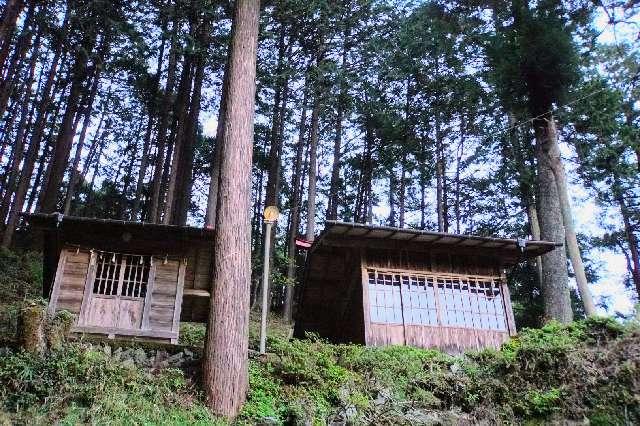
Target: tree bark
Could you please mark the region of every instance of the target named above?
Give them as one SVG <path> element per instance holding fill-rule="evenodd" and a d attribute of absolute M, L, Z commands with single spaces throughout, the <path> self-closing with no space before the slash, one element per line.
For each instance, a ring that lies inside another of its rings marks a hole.
<path fill-rule="evenodd" d="M 308 188 L 307 201 L 307 216 L 306 241 L 313 241 L 315 237 L 316 196 L 317 168 L 317 148 L 319 136 L 319 122 L 320 98 L 317 90 L 315 90 L 314 102 L 312 111 L 309 150 Z"/>
<path fill-rule="evenodd" d="M 218 115 L 215 143 L 213 156 L 211 164 L 210 175 L 210 180 L 207 204 L 207 210 L 205 216 L 205 227 L 210 228 L 214 228 L 216 221 L 216 214 L 218 195 L 218 190 L 221 160 L 224 135 L 224 119 L 226 112 L 226 101 L 228 89 L 228 74 L 225 72 L 222 85 L 220 105 Z M 229 61 L 227 59 L 227 64 L 225 68 L 228 68 Z"/>
<path fill-rule="evenodd" d="M 60 38 L 53 46 L 54 54 L 48 73 L 36 114 L 35 125 L 25 157 L 21 174 L 7 221 L 7 225 L 3 234 L 2 243 L 2 247 L 8 248 L 11 244 L 14 232 L 19 220 L 19 216 L 23 209 L 35 165 L 40 148 L 43 135 L 47 120 L 48 111 L 52 98 L 52 91 L 54 84 L 56 75 L 62 54 L 62 42 Z M 69 9 L 68 7 L 62 24 L 63 32 L 60 36 L 65 38 L 69 14 Z M 35 196 L 35 192 L 38 185 L 39 179 L 35 179 L 32 196 Z"/>
<path fill-rule="evenodd" d="M 396 225 L 396 197 L 395 197 L 397 189 L 396 186 L 397 185 L 395 171 L 392 166 L 389 171 L 389 186 L 388 195 L 389 211 L 389 215 L 387 220 L 388 226 L 395 227 Z"/>
<path fill-rule="evenodd" d="M 143 147 L 133 203 L 130 215 L 130 220 L 135 220 L 140 210 L 142 193 L 144 185 L 144 181 L 149 164 L 151 143 L 152 134 L 155 122 L 156 106 L 155 108 L 162 69 L 166 44 L 166 38 L 165 34 L 167 27 L 167 17 L 163 10 L 161 5 L 159 14 L 161 33 L 161 39 L 156 68 L 156 72 L 152 89 L 153 99 L 148 108 L 148 122 L 143 143 Z M 144 213 L 139 220 L 144 221 Z"/>
<path fill-rule="evenodd" d="M 25 6 L 24 0 L 7 0 L 0 19 L 0 45 L 3 51 L 10 43 L 12 34 L 16 25 L 17 19 Z M 2 69 L 2 65 L 4 61 L 0 59 L 0 72 Z"/>
<path fill-rule="evenodd" d="M 99 61 L 95 65 L 92 86 L 86 103 L 85 104 L 84 117 L 71 169 L 67 193 L 65 197 L 63 212 L 67 216 L 71 209 L 71 204 L 74 198 L 79 179 L 80 173 L 78 169 L 82 155 L 87 132 L 91 122 L 93 106 L 100 82 L 101 73 L 103 64 L 109 45 L 107 38 L 105 38 L 102 43 L 103 45 L 100 50 L 99 57 Z"/>
<path fill-rule="evenodd" d="M 347 22 L 344 30 L 340 72 L 339 91 L 336 110 L 336 127 L 334 139 L 332 172 L 331 177 L 328 206 L 327 211 L 327 219 L 332 220 L 336 220 L 337 216 L 339 200 L 340 172 L 342 144 L 343 123 L 347 93 L 347 80 L 346 75 L 348 68 L 349 41 L 351 33 L 351 27 L 349 22 Z"/>
<path fill-rule="evenodd" d="M 78 108 L 78 100 L 82 90 L 82 86 L 87 74 L 87 52 L 91 52 L 94 41 L 91 36 L 87 36 L 83 44 L 83 48 L 77 52 L 72 73 L 72 83 L 69 95 L 66 101 L 67 105 L 58 136 L 54 145 L 52 157 L 47 174 L 48 178 L 45 182 L 40 200 L 40 210 L 47 214 L 55 211 L 62 182 L 69 157 L 75 131 L 76 115 Z"/>
<path fill-rule="evenodd" d="M 184 61 L 181 79 L 178 89 L 175 107 L 175 134 L 173 152 L 167 189 L 162 223 L 167 224 L 175 224 L 174 217 L 176 212 L 175 193 L 177 187 L 179 183 L 178 180 L 182 177 L 180 171 L 181 165 L 185 151 L 185 134 L 187 123 L 188 103 L 192 80 L 191 76 L 192 66 L 192 58 L 188 55 Z"/>
<path fill-rule="evenodd" d="M 283 316 L 286 322 L 291 322 L 293 317 L 293 300 L 294 296 L 296 273 L 296 251 L 295 240 L 298 234 L 300 219 L 300 212 L 301 192 L 300 188 L 302 179 L 302 166 L 304 146 L 304 137 L 306 132 L 308 92 L 305 81 L 304 91 L 299 129 L 298 141 L 296 147 L 296 153 L 292 177 L 291 219 L 288 240 L 288 245 L 287 282 L 283 312 Z"/>
<path fill-rule="evenodd" d="M 4 193 L 0 215 L 0 221 L 4 222 L 10 209 L 11 199 L 14 192 L 23 156 L 25 145 L 25 137 L 29 120 L 31 119 L 29 109 L 31 100 L 32 90 L 35 74 L 36 60 L 38 56 L 40 43 L 38 35 L 34 49 L 30 59 L 29 69 L 29 73 L 23 85 L 23 89 L 24 93 L 21 104 L 20 119 L 16 134 L 13 155 L 13 160 L 8 175 L 8 180 L 4 189 Z"/>
<path fill-rule="evenodd" d="M 178 183 L 174 222 L 176 225 L 185 225 L 187 221 L 188 213 L 191 201 L 193 166 L 194 160 L 194 148 L 198 135 L 198 127 L 201 104 L 202 92 L 202 88 L 204 81 L 206 63 L 209 41 L 210 22 L 207 17 L 201 25 L 198 34 L 199 46 L 200 52 L 196 55 L 193 89 L 189 107 L 185 132 L 182 158 Z"/>
<path fill-rule="evenodd" d="M 543 152 L 548 158 L 548 163 L 554 175 L 565 232 L 565 240 L 567 245 L 567 249 L 573 268 L 579 293 L 587 316 L 597 315 L 597 311 L 588 284 L 575 232 L 566 176 L 562 161 L 558 144 L 556 125 L 554 117 L 552 115 L 546 122 L 547 126 L 546 137 L 542 146 Z"/>
<path fill-rule="evenodd" d="M 3 78 L 0 72 L 0 117 L 4 116 L 9 100 L 12 95 L 22 67 L 23 60 L 31 46 L 31 42 L 34 32 L 31 27 L 34 16 L 35 2 L 29 7 L 21 33 L 17 39 L 13 54 L 6 73 Z M 4 58 L 0 57 L 0 65 L 4 65 Z"/>
<path fill-rule="evenodd" d="M 629 262 L 628 268 L 639 298 L 640 296 L 640 260 L 638 240 L 636 236 L 630 219 L 631 215 L 619 185 L 618 179 L 614 176 L 614 190 L 613 188 L 614 197 L 618 203 L 623 220 L 625 235 L 627 240 L 627 244 L 630 254 L 631 262 Z"/>
<path fill-rule="evenodd" d="M 436 198 L 437 208 L 438 232 L 446 232 L 445 201 L 444 189 L 446 176 L 445 175 L 445 163 L 443 143 L 441 131 L 439 114 L 436 113 L 435 123 L 436 141 Z"/>
<path fill-rule="evenodd" d="M 154 172 L 152 180 L 151 203 L 149 221 L 154 222 L 159 222 L 160 218 L 162 177 L 165 169 L 165 152 L 167 141 L 167 134 L 169 122 L 169 111 L 172 104 L 173 90 L 176 73 L 178 41 L 176 40 L 177 28 L 180 20 L 176 17 L 173 24 L 166 82 L 162 100 L 160 106 L 158 128 L 158 134 L 156 140 L 157 146 L 157 150 L 154 163 Z"/>
<path fill-rule="evenodd" d="M 549 129 L 546 120 L 534 122 L 536 137 L 536 155 L 538 164 L 537 183 L 538 188 L 537 205 L 540 224 L 540 235 L 543 240 L 558 242 L 564 241 L 565 235 L 562 218 L 562 214 L 554 174 L 551 167 L 550 160 L 543 147 L 548 141 L 549 137 L 548 133 Z M 573 316 L 569 292 L 565 249 L 559 248 L 542 256 L 542 276 L 541 285 L 542 289 L 545 315 L 546 319 L 554 319 L 563 323 L 572 322 Z"/>
<path fill-rule="evenodd" d="M 220 173 L 214 245 L 213 292 L 212 299 L 219 303 L 211 303 L 203 365 L 205 390 L 207 397 L 207 403 L 214 413 L 231 418 L 237 416 L 245 399 L 248 388 L 248 335 L 251 268 L 250 225 L 250 209 L 253 127 L 255 95 L 256 57 L 259 22 L 260 0 L 237 0 L 235 5 L 229 66 L 229 81 L 222 158 Z"/>

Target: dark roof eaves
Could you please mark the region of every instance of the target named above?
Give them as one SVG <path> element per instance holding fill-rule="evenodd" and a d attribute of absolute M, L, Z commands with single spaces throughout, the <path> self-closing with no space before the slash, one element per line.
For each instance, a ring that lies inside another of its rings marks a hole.
<path fill-rule="evenodd" d="M 334 220 L 326 220 L 324 229 L 314 244 L 319 242 L 333 225 L 355 228 L 390 231 L 391 232 L 400 232 L 411 233 L 419 235 L 427 235 L 443 237 L 451 237 L 463 239 L 470 239 L 489 242 L 502 242 L 517 243 L 519 240 L 506 238 L 489 237 L 470 235 L 448 233 L 406 228 L 399 228 L 381 225 L 373 225 L 350 222 L 346 222 Z M 532 244 L 540 246 L 547 246 L 562 247 L 564 244 L 560 242 L 556 242 L 541 240 L 526 240 L 526 244 Z"/>

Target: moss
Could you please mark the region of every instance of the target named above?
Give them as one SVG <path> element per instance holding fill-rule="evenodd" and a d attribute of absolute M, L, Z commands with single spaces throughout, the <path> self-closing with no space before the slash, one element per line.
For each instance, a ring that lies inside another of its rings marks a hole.
<path fill-rule="evenodd" d="M 28 352 L 38 355 L 42 355 L 47 349 L 46 333 L 47 319 L 46 307 L 40 304 L 31 302 L 26 302 L 20 310 L 20 323 L 19 327 L 21 346 Z"/>
<path fill-rule="evenodd" d="M 75 315 L 67 311 L 63 310 L 57 312 L 53 318 L 48 321 L 46 333 L 47 341 L 49 347 L 55 350 L 57 349 L 61 349 L 64 343 L 67 339 L 69 335 L 71 327 L 72 327 L 75 320 Z"/>

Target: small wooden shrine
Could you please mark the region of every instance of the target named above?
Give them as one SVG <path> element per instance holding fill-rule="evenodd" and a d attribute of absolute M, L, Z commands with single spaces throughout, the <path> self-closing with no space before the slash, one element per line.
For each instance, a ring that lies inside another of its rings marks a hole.
<path fill-rule="evenodd" d="M 136 222 L 75 217 L 55 214 L 24 214 L 29 227 L 44 230 L 44 259 L 43 296 L 49 298 L 49 313 L 65 309 L 77 315 L 72 332 L 106 335 L 110 337 L 127 336 L 177 343 L 180 320 L 203 322 L 207 320 L 211 288 L 211 267 L 214 230 L 207 229 Z"/>
<path fill-rule="evenodd" d="M 351 342 L 375 346 L 390 345 L 407 345 L 426 348 L 437 348 L 452 353 L 487 347 L 497 347 L 516 331 L 505 274 L 506 269 L 527 258 L 539 256 L 563 244 L 551 242 L 492 238 L 329 221 L 308 252 L 294 336 L 302 337 L 310 331 L 335 342 Z"/>

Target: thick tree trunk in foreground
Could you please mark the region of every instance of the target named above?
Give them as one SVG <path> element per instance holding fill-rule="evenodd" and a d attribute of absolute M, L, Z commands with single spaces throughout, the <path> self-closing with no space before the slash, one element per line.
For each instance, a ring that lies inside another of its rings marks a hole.
<path fill-rule="evenodd" d="M 579 293 L 587 316 L 597 315 L 597 313 L 591 292 L 589 288 L 578 244 L 573 222 L 573 216 L 568 192 L 568 188 L 565 170 L 563 166 L 557 138 L 557 133 L 555 121 L 552 115 L 546 122 L 547 126 L 546 137 L 542 146 L 544 153 L 548 158 L 549 164 L 554 175 L 564 227 L 567 249 L 573 268 Z"/>
<path fill-rule="evenodd" d="M 251 179 L 257 42 L 259 22 L 260 0 L 237 0 L 235 5 L 229 66 L 225 73 L 229 74 L 229 82 L 219 183 L 214 250 L 215 255 L 213 277 L 215 283 L 209 317 L 203 366 L 205 390 L 209 407 L 217 414 L 232 418 L 238 414 L 245 400 L 248 387 L 248 337 L 250 282 L 251 277 L 250 214 Z"/>
<path fill-rule="evenodd" d="M 204 221 L 207 228 L 214 228 L 216 220 L 217 199 L 218 189 L 222 151 L 224 130 L 224 119 L 226 112 L 226 101 L 229 83 L 228 81 L 229 77 L 226 72 L 223 77 L 220 104 L 218 113 L 215 143 L 213 155 L 211 160 L 210 171 L 210 181 L 208 195 L 207 208 Z M 225 68 L 229 67 L 229 57 L 227 57 Z"/>
<path fill-rule="evenodd" d="M 543 147 L 549 138 L 546 121 L 539 121 L 535 123 L 536 137 L 536 155 L 538 163 L 537 183 L 538 189 L 537 205 L 541 239 L 556 242 L 562 242 L 565 238 L 562 216 L 554 174 L 549 163 L 549 157 L 545 153 Z M 541 283 L 546 319 L 554 319 L 564 323 L 572 322 L 573 316 L 568 286 L 568 279 L 565 248 L 558 248 L 542 256 L 542 276 Z"/>

